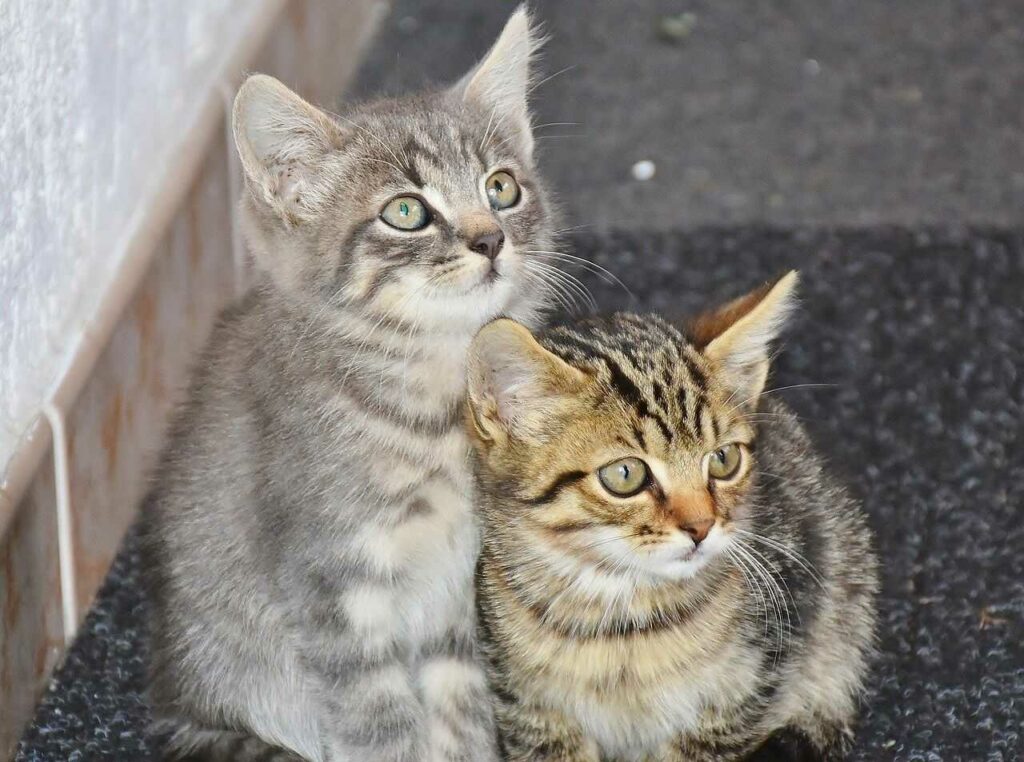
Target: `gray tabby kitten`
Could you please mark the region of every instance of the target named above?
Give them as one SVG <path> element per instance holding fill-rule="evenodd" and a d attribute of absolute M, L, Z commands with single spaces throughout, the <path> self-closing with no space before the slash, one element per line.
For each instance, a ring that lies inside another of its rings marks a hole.
<path fill-rule="evenodd" d="M 471 428 L 477 454 L 484 536 L 478 575 L 478 601 L 503 753 L 513 762 L 688 762 L 841 759 L 848 748 L 875 630 L 876 561 L 862 510 L 830 476 L 803 428 L 786 406 L 763 394 L 773 342 L 794 305 L 795 272 L 705 315 L 684 334 L 656 316 L 624 314 L 557 327 L 536 338 L 512 320 L 499 320 L 481 330 L 469 354 Z"/>
<path fill-rule="evenodd" d="M 550 207 L 534 167 L 528 106 L 529 62 L 538 42 L 521 7 L 484 60 L 454 87 L 437 93 L 372 103 L 339 117 L 314 108 L 271 77 L 252 76 L 236 95 L 234 134 L 246 176 L 244 228 L 262 278 L 249 295 L 221 318 L 199 365 L 188 400 L 178 415 L 142 520 L 153 605 L 152 698 L 157 728 L 174 758 L 413 761 L 490 760 L 496 757 L 486 681 L 474 658 L 473 570 L 478 551 L 478 529 L 472 509 L 468 443 L 461 426 L 466 351 L 477 329 L 501 313 L 535 326 L 547 301 L 551 268 L 532 255 L 551 246 Z"/>

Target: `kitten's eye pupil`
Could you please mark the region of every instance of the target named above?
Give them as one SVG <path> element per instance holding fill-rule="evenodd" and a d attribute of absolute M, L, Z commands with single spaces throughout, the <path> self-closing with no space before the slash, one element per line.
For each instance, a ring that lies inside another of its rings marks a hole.
<path fill-rule="evenodd" d="M 647 487 L 648 481 L 648 473 L 646 464 L 641 459 L 629 457 L 616 461 L 600 468 L 597 473 L 600 482 L 608 492 L 617 497 L 630 497 L 639 493 Z"/>
<path fill-rule="evenodd" d="M 409 205 L 405 202 L 401 202 L 399 207 L 400 211 L 403 216 L 409 216 Z"/>

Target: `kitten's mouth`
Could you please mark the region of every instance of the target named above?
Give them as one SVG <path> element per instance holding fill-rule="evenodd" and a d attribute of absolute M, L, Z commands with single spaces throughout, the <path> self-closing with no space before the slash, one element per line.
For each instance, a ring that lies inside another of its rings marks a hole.
<path fill-rule="evenodd" d="M 676 560 L 687 562 L 694 560 L 698 557 L 699 549 L 695 547 L 691 548 L 682 548 L 677 551 L 676 556 Z"/>

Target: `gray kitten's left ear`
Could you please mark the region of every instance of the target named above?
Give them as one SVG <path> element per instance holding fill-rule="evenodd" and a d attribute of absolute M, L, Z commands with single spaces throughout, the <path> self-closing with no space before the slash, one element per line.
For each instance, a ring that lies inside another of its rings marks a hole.
<path fill-rule="evenodd" d="M 312 212 L 324 201 L 321 179 L 323 157 L 342 144 L 342 130 L 328 115 L 307 102 L 273 77 L 258 74 L 248 77 L 239 90 L 234 101 L 232 124 L 236 144 L 246 177 L 255 198 L 268 206 L 287 221 L 295 221 Z"/>
<path fill-rule="evenodd" d="M 497 123 L 508 125 L 515 133 L 519 150 L 528 157 L 532 154 L 533 144 L 528 99 L 531 76 L 531 59 L 543 41 L 532 27 L 529 11 L 524 3 L 510 17 L 498 39 L 483 60 L 453 87 L 453 91 L 465 100 L 477 102 Z"/>

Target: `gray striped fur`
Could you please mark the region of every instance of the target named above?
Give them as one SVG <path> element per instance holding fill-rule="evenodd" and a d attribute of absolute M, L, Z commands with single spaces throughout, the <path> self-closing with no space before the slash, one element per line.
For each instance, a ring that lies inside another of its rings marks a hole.
<path fill-rule="evenodd" d="M 536 325 L 545 309 L 549 284 L 531 265 L 531 251 L 551 248 L 551 211 L 532 159 L 526 100 L 529 58 L 537 42 L 521 9 L 483 62 L 454 87 L 431 94 L 371 103 L 337 116 L 315 109 L 269 77 L 253 76 L 235 99 L 235 134 L 247 179 L 241 212 L 260 278 L 249 295 L 222 316 L 196 369 L 187 400 L 178 413 L 142 518 L 152 601 L 152 702 L 158 731 L 173 758 L 345 760 L 463 762 L 496 759 L 486 680 L 476 660 L 472 576 L 479 546 L 466 438 L 460 424 L 466 349 L 479 326 L 502 313 Z M 423 197 L 437 213 L 431 225 L 411 233 L 390 228 L 377 215 L 391 197 L 409 192 Z M 484 179 L 497 168 L 513 173 L 523 190 L 518 205 L 493 212 L 484 193 Z M 473 236 L 494 227 L 504 232 L 505 244 L 494 264 L 468 248 Z"/>

